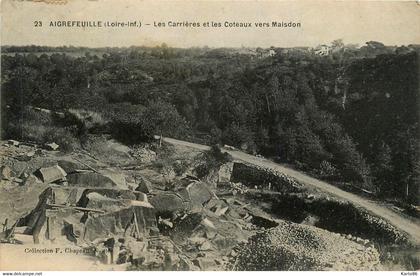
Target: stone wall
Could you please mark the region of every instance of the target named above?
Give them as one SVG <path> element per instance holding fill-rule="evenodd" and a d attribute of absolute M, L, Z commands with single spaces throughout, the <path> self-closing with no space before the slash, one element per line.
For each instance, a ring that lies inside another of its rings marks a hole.
<path fill-rule="evenodd" d="M 270 202 L 272 214 L 279 218 L 297 223 L 303 223 L 308 216 L 313 216 L 319 219 L 313 224 L 319 228 L 325 229 L 332 232 L 368 239 L 378 244 L 395 245 L 409 245 L 410 242 L 405 234 L 383 219 L 370 214 L 369 212 L 348 202 L 338 200 L 322 195 L 322 196 L 310 194 L 305 193 L 276 195 L 271 194 L 259 194 L 258 200 L 264 202 Z M 249 199 L 255 198 L 253 194 L 248 194 Z"/>
<path fill-rule="evenodd" d="M 243 163 L 239 163 L 235 162 L 233 165 L 232 175 L 230 181 L 235 183 L 239 182 L 251 188 L 260 188 L 269 189 L 273 191 L 282 192 L 295 192 L 299 191 L 303 189 L 303 185 L 297 182 L 297 181 L 290 177 L 277 171 L 266 168 L 259 167 L 254 165 Z"/>

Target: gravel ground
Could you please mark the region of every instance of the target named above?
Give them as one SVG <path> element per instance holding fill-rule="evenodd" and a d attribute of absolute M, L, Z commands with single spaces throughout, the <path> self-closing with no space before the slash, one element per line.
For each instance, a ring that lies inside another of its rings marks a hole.
<path fill-rule="evenodd" d="M 234 267 L 235 270 L 341 270 L 376 270 L 380 269 L 379 253 L 375 248 L 362 245 L 337 234 L 316 227 L 286 222 L 280 222 L 280 226 L 257 234 L 250 238 L 247 246 L 243 247 L 240 251 Z"/>

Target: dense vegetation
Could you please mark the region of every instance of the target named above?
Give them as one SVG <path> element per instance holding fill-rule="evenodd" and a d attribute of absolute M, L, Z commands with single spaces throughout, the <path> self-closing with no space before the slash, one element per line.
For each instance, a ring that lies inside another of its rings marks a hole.
<path fill-rule="evenodd" d="M 344 182 L 376 192 L 380 195 L 414 203 L 418 200 L 419 174 L 419 84 L 418 50 L 417 46 L 401 47 L 387 47 L 378 42 L 370 42 L 359 48 L 334 41 L 331 53 L 322 57 L 307 48 L 275 49 L 275 56 L 265 57 L 263 48 L 253 52 L 246 49 L 212 49 L 206 48 L 174 49 L 164 45 L 152 48 L 136 47 L 121 49 L 78 49 L 87 53 L 74 55 L 78 48 L 54 48 L 33 46 L 6 48 L 2 57 L 2 137 L 40 141 L 54 139 L 70 147 L 78 146 L 88 133 L 105 132 L 126 143 L 132 144 L 148 140 L 158 134 L 211 144 L 219 143 L 235 146 L 252 153 L 259 153 L 281 162 L 285 162 L 332 181 Z M 54 116 L 45 118 L 29 106 L 66 113 L 64 117 Z"/>

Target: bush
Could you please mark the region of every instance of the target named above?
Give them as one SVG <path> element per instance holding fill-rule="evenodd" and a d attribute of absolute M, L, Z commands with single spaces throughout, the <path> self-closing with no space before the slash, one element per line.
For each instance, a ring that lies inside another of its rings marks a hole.
<path fill-rule="evenodd" d="M 337 172 L 337 169 L 329 162 L 325 160 L 323 160 L 320 164 L 319 168 L 319 172 L 322 177 L 332 177 L 336 176 Z"/>
<path fill-rule="evenodd" d="M 187 171 L 189 167 L 189 163 L 187 161 L 183 160 L 178 160 L 173 163 L 173 168 L 177 176 L 181 176 L 183 174 Z"/>
<path fill-rule="evenodd" d="M 102 115 L 96 112 L 86 110 L 78 109 L 70 109 L 65 112 L 65 116 L 63 120 L 62 120 L 65 125 L 74 125 L 78 126 L 80 134 L 87 134 L 87 132 L 92 133 L 96 131 L 101 131 L 105 130 L 108 124 L 108 121 L 104 119 Z"/>
<path fill-rule="evenodd" d="M 56 122 L 51 114 L 34 110 L 29 108 L 23 110 L 21 119 L 16 118 L 7 124 L 8 130 L 8 138 L 32 142 L 40 144 L 44 144 L 54 142 L 60 146 L 60 150 L 66 151 L 70 151 L 80 147 L 80 142 L 76 135 L 78 132 L 78 127 L 74 125 L 72 126 L 62 126 L 57 122 Z"/>
<path fill-rule="evenodd" d="M 223 153 L 218 145 L 212 145 L 210 150 L 206 153 L 208 153 L 208 158 L 210 158 L 210 159 L 214 158 L 216 162 L 217 162 L 221 165 L 231 161 L 234 159 L 227 153 Z"/>
<path fill-rule="evenodd" d="M 36 142 L 34 143 L 43 144 L 50 143 L 54 142 L 60 146 L 60 150 L 67 151 L 71 151 L 77 148 L 80 148 L 80 141 L 75 137 L 73 133 L 74 129 L 69 128 L 71 127 L 66 128 L 44 125 L 37 125 L 29 123 L 24 123 L 21 127 L 21 139 L 25 141 Z"/>
<path fill-rule="evenodd" d="M 202 160 L 201 164 L 195 168 L 195 171 L 197 175 L 197 177 L 201 178 L 207 175 L 214 169 L 218 168 L 222 165 L 233 160 L 233 158 L 227 153 L 223 153 L 219 147 L 218 145 L 213 145 L 212 147 L 201 156 Z"/>
<path fill-rule="evenodd" d="M 76 149 L 80 148 L 80 140 L 76 137 L 74 135 L 74 129 L 68 128 L 52 127 L 50 127 L 46 129 L 45 134 L 43 140 L 45 141 L 40 143 L 49 143 L 54 142 L 60 146 L 60 150 L 68 152 L 72 151 Z"/>

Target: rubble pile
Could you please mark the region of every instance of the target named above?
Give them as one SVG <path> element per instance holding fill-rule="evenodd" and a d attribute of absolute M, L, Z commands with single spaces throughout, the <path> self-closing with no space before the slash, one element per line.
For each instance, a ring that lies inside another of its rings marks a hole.
<path fill-rule="evenodd" d="M 18 141 L 14 140 L 8 140 L 7 142 L 0 145 L 0 177 L 1 185 L 3 186 L 11 184 L 13 186 L 14 184 L 23 185 L 24 181 L 27 176 L 27 170 L 32 170 L 39 167 L 39 165 L 46 165 L 45 163 L 37 162 L 38 164 L 31 166 L 33 167 L 28 168 L 29 163 L 33 164 L 34 162 L 28 162 L 33 160 L 37 161 L 42 157 L 46 155 L 47 150 L 45 150 L 43 146 L 40 146 L 28 143 L 22 143 Z"/>
<path fill-rule="evenodd" d="M 380 262 L 378 250 L 371 246 L 366 246 L 356 243 L 336 234 L 311 226 L 297 224 L 283 221 L 279 226 L 255 235 L 251 237 L 247 246 L 242 248 L 239 253 L 234 268 L 236 270 L 348 270 L 376 270 L 380 269 Z"/>
<path fill-rule="evenodd" d="M 155 151 L 152 150 L 147 147 L 143 146 L 136 146 L 138 147 L 133 147 L 129 152 L 130 155 L 138 160 L 142 163 L 149 163 L 154 161 L 157 159 L 157 155 Z"/>

